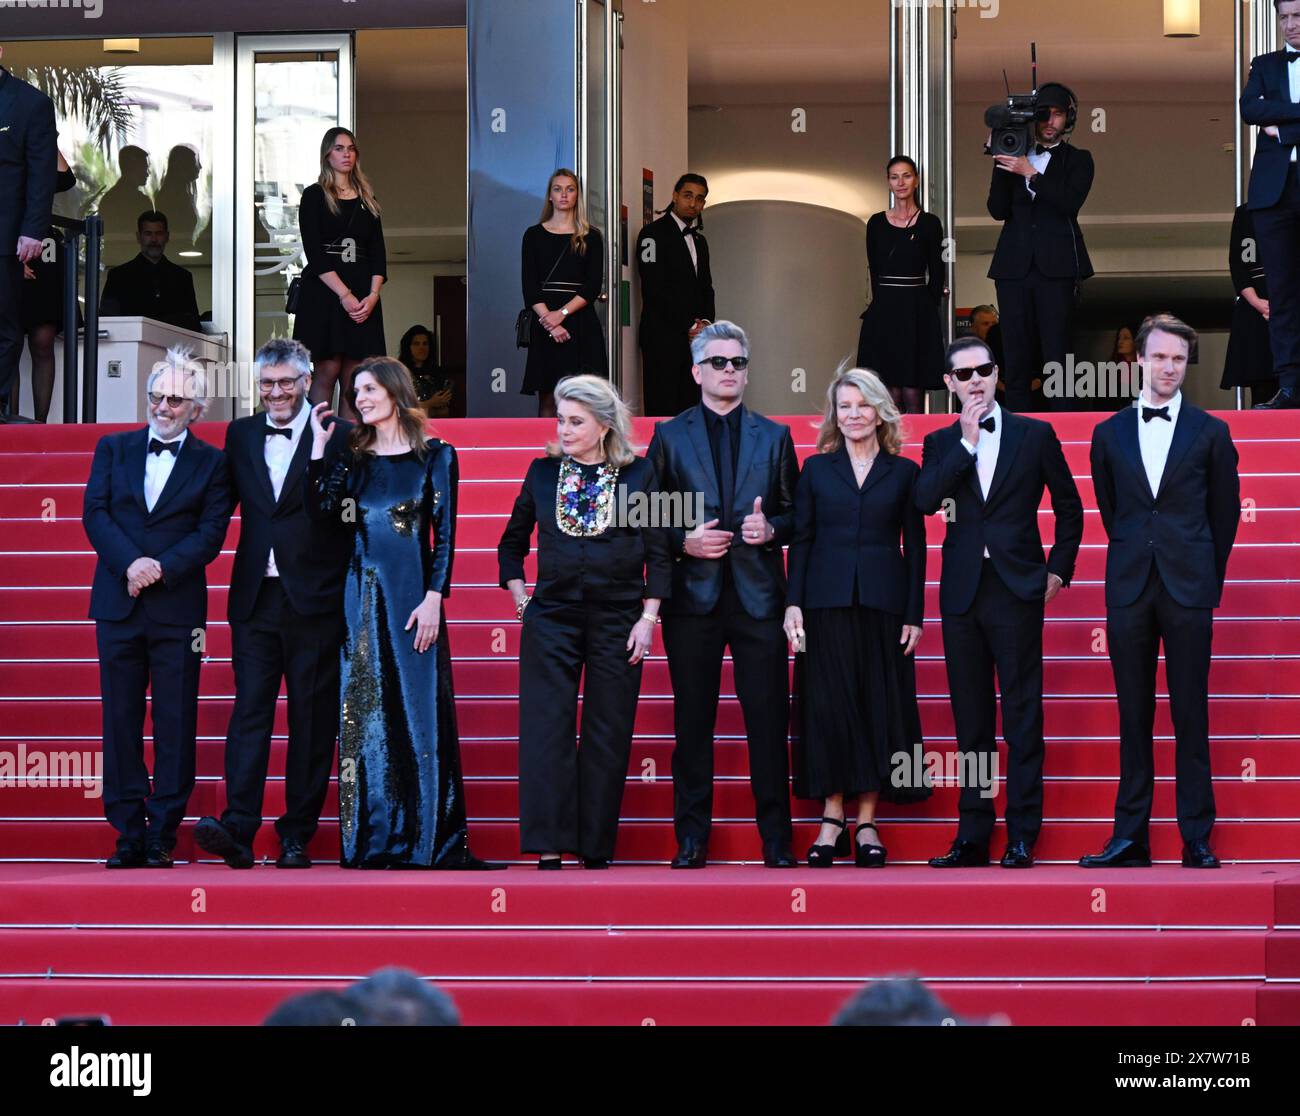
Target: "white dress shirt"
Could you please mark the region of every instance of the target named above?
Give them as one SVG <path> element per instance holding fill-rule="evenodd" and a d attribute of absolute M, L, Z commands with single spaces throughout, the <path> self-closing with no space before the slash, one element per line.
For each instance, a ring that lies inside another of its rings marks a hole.
<path fill-rule="evenodd" d="M 978 443 L 973 445 L 962 436 L 961 444 L 976 457 L 976 467 L 979 482 L 983 496 L 987 499 L 996 467 L 1000 445 L 1003 423 L 999 404 L 995 402 L 993 408 L 981 421 L 994 420 L 995 426 L 993 431 L 981 429 Z M 986 546 L 983 557 L 988 558 L 989 554 Z"/>
<path fill-rule="evenodd" d="M 698 260 L 696 244 L 694 235 L 685 236 L 686 223 L 680 219 L 674 210 L 670 209 L 670 214 L 682 233 L 684 239 L 694 268 L 698 274 Z"/>
<path fill-rule="evenodd" d="M 153 453 L 146 451 L 144 485 L 144 493 L 147 510 L 152 512 L 171 474 L 188 431 L 184 431 L 175 439 L 159 439 L 150 426 L 149 433 L 149 441 L 158 440 L 167 444 L 176 443 L 178 447 L 177 453 L 165 452 Z"/>
<path fill-rule="evenodd" d="M 310 417 L 310 403 L 304 400 L 296 416 L 287 426 L 293 432 L 290 438 L 269 435 L 265 436 L 264 456 L 275 498 L 278 502 L 288 470 Z M 273 548 L 269 551 L 265 577 L 280 577 Z M 273 429 L 276 425 L 267 418 L 267 425 Z"/>
<path fill-rule="evenodd" d="M 1143 406 L 1151 407 L 1145 388 L 1134 405 L 1140 451 L 1143 464 L 1153 496 L 1158 493 L 1181 406 L 1181 390 L 1169 401 L 1169 422 L 1156 416 L 1144 422 L 1140 411 Z"/>
<path fill-rule="evenodd" d="M 1035 170 L 1040 173 L 1045 173 L 1052 156 L 1052 152 L 1059 143 L 1053 144 L 1041 154 L 1032 149 L 1026 157 Z M 1029 178 L 1024 178 L 1025 186 L 1031 196 L 1036 198 L 1036 191 L 1031 187 Z"/>
<path fill-rule="evenodd" d="M 1291 58 L 1300 52 L 1286 44 L 1284 57 L 1288 75 L 1290 99 L 1293 103 L 1300 103 L 1300 62 L 1291 62 Z M 1295 163 L 1300 152 L 1300 147 L 1292 146 L 1291 162 Z"/>

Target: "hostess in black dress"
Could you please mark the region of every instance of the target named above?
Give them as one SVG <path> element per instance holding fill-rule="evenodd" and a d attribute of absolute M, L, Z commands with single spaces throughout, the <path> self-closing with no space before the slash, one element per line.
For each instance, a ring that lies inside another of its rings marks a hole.
<path fill-rule="evenodd" d="M 359 325 L 348 316 L 337 296 L 320 279 L 320 275 L 335 271 L 358 300 L 369 296 L 373 275 L 387 279 L 385 245 L 380 218 L 368 210 L 359 198 L 338 201 L 339 214 L 331 213 L 321 186 L 315 182 L 304 190 L 299 209 L 300 233 L 308 263 L 303 272 L 293 336 L 311 351 L 314 362 L 340 354 L 356 360 L 387 354 L 381 302 L 367 320 Z"/>
<path fill-rule="evenodd" d="M 21 313 L 23 332 L 28 334 L 43 324 L 52 323 L 61 332 L 63 324 L 63 278 L 66 250 L 61 231 L 52 226 L 46 235 L 54 239 L 55 259 L 46 261 L 43 253 L 27 264 L 36 278 L 23 281 Z M 73 189 L 78 184 L 74 172 L 58 171 L 55 192 L 60 193 Z"/>
<path fill-rule="evenodd" d="M 602 291 L 604 271 L 604 252 L 602 234 L 594 227 L 587 233 L 585 254 L 574 252 L 570 233 L 551 233 L 538 223 L 525 231 L 522 247 L 522 284 L 525 307 L 543 303 L 550 309 L 557 309 L 579 295 L 589 304 L 566 317 L 564 325 L 571 337 L 563 343 L 556 343 L 534 317 L 521 395 L 551 392 L 562 377 L 586 373 L 607 377 L 608 371 L 604 336 L 594 304 Z"/>
<path fill-rule="evenodd" d="M 803 609 L 807 651 L 796 655 L 793 749 L 796 797 L 820 799 L 877 792 L 887 801 L 909 802 L 927 798 L 931 790 L 917 759 L 923 747 L 916 688 L 915 655 L 903 655 L 902 625 L 922 625 L 926 555 L 925 524 L 913 498 L 919 467 L 909 459 L 880 451 L 860 488 L 844 446 L 830 453 L 816 453 L 803 464 L 795 499 L 795 533 L 789 548 L 787 603 Z"/>
<path fill-rule="evenodd" d="M 863 314 L 857 358 L 858 366 L 877 372 L 887 387 L 933 389 L 943 387 L 944 341 L 938 311 L 944 290 L 946 270 L 942 258 L 943 229 L 938 217 L 922 210 L 912 224 L 902 228 L 892 225 L 883 211 L 873 215 L 867 223 L 866 239 L 872 301 Z"/>
<path fill-rule="evenodd" d="M 1221 388 L 1249 387 L 1259 399 L 1270 397 L 1277 388 L 1268 322 L 1239 292 L 1251 288 L 1264 300 L 1269 298 L 1265 272 L 1258 256 L 1258 243 L 1250 210 L 1243 204 L 1234 212 L 1228 261 L 1235 299 Z"/>

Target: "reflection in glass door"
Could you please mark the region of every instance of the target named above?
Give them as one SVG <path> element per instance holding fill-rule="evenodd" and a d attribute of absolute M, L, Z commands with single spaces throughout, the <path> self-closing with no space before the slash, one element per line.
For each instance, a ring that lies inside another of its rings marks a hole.
<path fill-rule="evenodd" d="M 606 340 L 611 382 L 622 388 L 620 319 L 621 243 L 620 209 L 621 153 L 621 82 L 620 61 L 622 16 L 620 0 L 580 0 L 577 72 L 579 89 L 577 120 L 578 150 L 578 173 L 583 182 L 590 223 L 601 231 L 606 249 L 604 292 L 596 308 Z"/>
<path fill-rule="evenodd" d="M 352 45 L 349 34 L 240 36 L 237 41 L 238 119 L 237 123 L 236 314 L 236 352 L 246 368 L 258 346 L 271 336 L 291 336 L 293 323 L 284 306 L 288 287 L 305 265 L 298 222 L 298 206 L 303 190 L 319 177 L 320 142 L 327 128 L 339 125 L 352 128 L 354 115 Z"/>

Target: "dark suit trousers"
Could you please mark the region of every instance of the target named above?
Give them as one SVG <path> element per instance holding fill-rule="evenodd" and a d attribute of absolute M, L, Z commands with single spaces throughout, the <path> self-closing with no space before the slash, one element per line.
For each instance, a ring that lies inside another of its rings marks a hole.
<path fill-rule="evenodd" d="M 715 729 L 724 649 L 731 649 L 736 689 L 742 710 L 747 737 L 751 787 L 755 798 L 757 826 L 764 842 L 789 842 L 791 835 L 788 735 L 789 711 L 788 649 L 780 618 L 754 620 L 745 610 L 728 576 L 718 605 L 707 616 L 666 615 L 662 625 L 674 696 L 675 747 L 672 758 L 675 828 L 678 842 L 690 837 L 707 842 L 712 822 Z"/>
<path fill-rule="evenodd" d="M 1041 599 L 1028 603 L 1011 592 L 986 558 L 973 606 L 964 614 L 942 614 L 944 650 L 958 749 L 975 755 L 976 772 L 990 774 L 997 753 L 994 669 L 1001 694 L 1003 732 L 1008 754 L 1006 778 L 1006 826 L 1008 842 L 1022 840 L 1032 844 L 1037 839 L 1042 823 L 1043 713 L 1042 705 L 1044 604 Z M 996 819 L 994 799 L 981 793 L 980 780 L 967 777 L 960 792 L 958 840 L 988 844 Z"/>
<path fill-rule="evenodd" d="M 1268 285 L 1270 310 L 1269 331 L 1275 371 L 1281 388 L 1300 393 L 1300 182 L 1297 177 L 1297 164 L 1292 162 L 1282 196 L 1274 206 L 1252 212 L 1259 248 L 1259 258 L 1263 265 Z"/>
<path fill-rule="evenodd" d="M 684 329 L 678 336 L 657 331 L 640 338 L 643 361 L 643 393 L 646 416 L 675 416 L 700 401 L 700 390 L 691 373 L 692 360 L 687 333 Z"/>
<path fill-rule="evenodd" d="M 96 636 L 100 666 L 104 762 L 103 795 L 106 818 L 119 834 L 119 843 L 148 841 L 172 850 L 194 784 L 198 694 L 201 657 L 194 627 L 150 623 L 138 602 L 130 616 L 123 621 L 96 621 Z M 152 792 L 142 744 L 147 690 L 149 690 L 154 747 L 154 768 Z"/>
<path fill-rule="evenodd" d="M 24 339 L 21 316 L 22 290 L 22 266 L 13 250 L 13 245 L 8 245 L 9 255 L 0 255 L 0 401 L 7 401 L 13 384 L 17 377 Z"/>
<path fill-rule="evenodd" d="M 225 746 L 226 808 L 220 820 L 246 845 L 251 845 L 261 821 L 276 705 L 283 678 L 287 692 L 288 734 L 285 768 L 285 810 L 275 826 L 281 840 L 292 837 L 308 842 L 316 831 L 330 779 L 339 724 L 340 647 L 344 629 L 340 614 L 304 616 L 293 609 L 278 578 L 263 578 L 250 620 L 232 623 L 232 651 L 236 693 Z"/>
<path fill-rule="evenodd" d="M 1031 381 L 1041 376 L 1046 382 L 1043 366 L 1057 361 L 1064 371 L 1072 342 L 1075 304 L 1075 279 L 1046 277 L 1032 267 L 1030 273 L 1023 279 L 1000 279 L 995 282 L 997 293 L 1006 367 L 1001 370 L 1005 384 L 1007 409 L 1023 414 L 1034 409 Z M 1048 400 L 1053 409 L 1074 410 L 1074 401 L 1066 399 Z"/>
<path fill-rule="evenodd" d="M 1176 812 L 1183 841 L 1207 840 L 1216 817 L 1210 763 L 1208 727 L 1208 679 L 1211 661 L 1212 609 L 1183 607 L 1168 594 L 1153 562 L 1148 583 L 1132 605 L 1107 609 L 1107 639 L 1120 713 L 1120 770 L 1114 836 L 1150 846 L 1148 831 L 1154 788 L 1153 730 L 1156 705 L 1155 693 L 1158 649 L 1164 643 L 1171 716 L 1176 740 Z"/>
<path fill-rule="evenodd" d="M 627 774 L 643 666 L 629 663 L 628 638 L 641 613 L 643 602 L 592 602 L 548 601 L 536 596 L 525 610 L 520 650 L 519 717 L 519 799 L 521 852 L 569 852 L 590 858 L 613 858 L 621 805 Z M 580 740 L 576 728 L 579 682 L 585 671 Z"/>

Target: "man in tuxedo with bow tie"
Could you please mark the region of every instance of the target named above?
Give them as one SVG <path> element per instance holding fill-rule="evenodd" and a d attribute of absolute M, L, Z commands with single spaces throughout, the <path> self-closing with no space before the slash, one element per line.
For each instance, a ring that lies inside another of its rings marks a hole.
<path fill-rule="evenodd" d="M 1102 853 L 1081 858 L 1082 867 L 1150 866 L 1149 824 L 1154 786 L 1153 737 L 1157 656 L 1163 642 L 1171 717 L 1175 733 L 1176 811 L 1183 844 L 1182 865 L 1193 869 L 1220 866 L 1208 843 L 1215 816 L 1209 749 L 1208 696 L 1213 610 L 1218 606 L 1240 515 L 1238 456 L 1226 423 L 1190 404 L 1180 391 L 1198 335 L 1170 313 L 1146 318 L 1135 339 L 1145 385 L 1138 401 L 1095 427 L 1090 457 L 1097 503 L 1109 540 L 1106 565 L 1107 642 L 1114 675 L 1120 720 L 1120 773 L 1113 834 Z"/>
<path fill-rule="evenodd" d="M 1270 296 L 1269 334 L 1279 390 L 1269 401 L 1255 405 L 1257 409 L 1295 409 L 1300 405 L 1300 162 L 1300 0 L 1274 0 L 1285 44 L 1283 49 L 1254 58 L 1239 104 L 1243 121 L 1259 128 L 1247 199 L 1258 239 L 1258 257 L 1264 268 Z"/>
<path fill-rule="evenodd" d="M 1044 366 L 1056 362 L 1064 369 L 1073 338 L 1074 313 L 1081 283 L 1094 273 L 1077 219 L 1095 178 L 1092 155 L 1065 142 L 1077 122 L 1078 101 L 1065 85 L 1047 82 L 1039 91 L 1035 149 L 1022 156 L 995 155 L 987 208 L 992 218 L 1004 222 L 988 273 L 996 283 L 1005 360 L 1005 396 L 1008 409 L 1020 413 L 1033 410 L 1032 380 L 1045 377 Z M 1053 409 L 1066 409 L 1064 401 L 1052 400 Z"/>
<path fill-rule="evenodd" d="M 987 866 L 995 813 L 991 792 L 996 750 L 995 668 L 1001 693 L 1003 734 L 1007 744 L 1006 807 L 1007 846 L 1000 864 L 1005 868 L 1030 868 L 1042 820 L 1044 734 L 1042 698 L 1044 606 L 1070 582 L 1083 532 L 1083 506 L 1055 431 L 1048 423 L 1014 414 L 995 402 L 998 368 L 986 341 L 964 336 L 949 346 L 946 382 L 963 407 L 958 422 L 926 435 L 914 499 L 924 515 L 942 511 L 946 526 L 940 584 L 940 608 L 945 659 L 958 749 L 974 761 L 965 764 L 957 834 L 949 852 L 928 862 L 935 868 Z M 1055 521 L 1054 543 L 1045 561 L 1037 514 L 1045 488 L 1050 495 Z"/>
<path fill-rule="evenodd" d="M 704 327 L 692 342 L 694 376 L 701 389 L 701 403 L 670 420 L 658 423 L 646 457 L 654 464 L 661 491 L 686 494 L 685 507 L 702 506 L 704 522 L 665 528 L 674 557 L 672 594 L 662 607 L 664 639 L 674 697 L 675 747 L 672 758 L 675 828 L 679 849 L 670 866 L 687 870 L 706 866 L 712 818 L 715 728 L 724 650 L 730 649 L 747 740 L 751 784 L 766 867 L 793 868 L 788 749 L 789 661 L 783 625 L 786 585 L 782 548 L 793 536 L 798 463 L 789 429 L 743 406 L 749 363 L 747 334 L 736 324 L 724 320 Z"/>
<path fill-rule="evenodd" d="M 284 810 L 276 824 L 281 850 L 275 866 L 286 869 L 311 867 L 306 848 L 317 828 L 332 769 L 339 716 L 340 647 L 343 636 L 343 589 L 350 547 L 346 534 L 320 531 L 307 516 L 302 488 L 313 441 L 309 428 L 310 353 L 300 342 L 276 337 L 256 352 L 256 382 L 263 410 L 229 424 L 225 445 L 233 499 L 240 509 L 240 536 L 233 567 L 228 603 L 236 697 L 229 724 L 225 754 L 226 808 L 220 819 L 205 816 L 196 824 L 195 842 L 233 868 L 253 867 L 253 839 L 260 826 L 276 707 L 282 679 L 288 695 L 288 740 L 285 758 Z M 327 453 L 335 453 L 346 438 L 350 423 L 336 422 Z"/>
<path fill-rule="evenodd" d="M 691 341 L 716 315 L 708 245 L 703 235 L 701 218 L 709 187 L 703 176 L 685 173 L 676 184 L 670 205 L 658 219 L 646 225 L 637 238 L 637 263 L 641 289 L 642 307 L 638 335 L 643 358 L 644 414 L 671 417 L 699 403 L 700 392 L 692 376 Z"/>
<path fill-rule="evenodd" d="M 232 514 L 224 453 L 188 431 L 207 407 L 206 375 L 183 351 L 173 350 L 152 371 L 147 381 L 148 427 L 104 436 L 96 447 L 83 501 L 83 527 L 97 555 L 88 616 L 95 621 L 100 668 L 104 758 L 103 797 L 106 818 L 120 834 L 107 868 L 170 868 L 177 835 L 194 782 L 199 678 L 207 615 L 206 566 L 218 556 Z M 154 750 L 153 787 L 144 759 L 143 738 L 146 692 L 150 692 Z"/>

